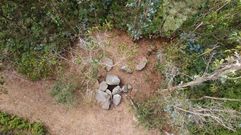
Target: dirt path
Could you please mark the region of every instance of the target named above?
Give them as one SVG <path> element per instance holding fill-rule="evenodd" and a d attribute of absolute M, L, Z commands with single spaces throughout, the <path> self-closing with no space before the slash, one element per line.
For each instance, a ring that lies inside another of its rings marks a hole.
<path fill-rule="evenodd" d="M 78 106 L 73 108 L 66 108 L 66 107 L 56 103 L 53 99 L 49 94 L 48 88 L 51 82 L 45 81 L 40 81 L 34 83 L 23 79 L 17 76 L 12 72 L 5 73 L 6 79 L 8 94 L 4 95 L 0 95 L 0 110 L 4 111 L 24 117 L 29 119 L 32 121 L 41 121 L 47 126 L 49 130 L 52 135 L 115 135 L 153 135 L 157 133 L 151 132 L 139 127 L 138 126 L 133 114 L 129 112 L 130 110 L 127 101 L 124 101 L 119 107 L 115 108 L 110 111 L 103 110 L 98 107 L 88 108 Z"/>
<path fill-rule="evenodd" d="M 32 82 L 24 79 L 14 72 L 7 71 L 4 73 L 6 80 L 6 87 L 9 94 L 0 94 L 0 110 L 6 112 L 24 117 L 32 121 L 40 121 L 45 124 L 52 135 L 156 135 L 160 133 L 153 131 L 148 131 L 138 125 L 135 117 L 129 105 L 129 101 L 125 98 L 119 106 L 110 110 L 110 111 L 103 110 L 98 106 L 89 107 L 81 105 L 78 105 L 74 107 L 67 107 L 57 103 L 50 95 L 50 87 L 54 83 L 50 81 L 42 81 Z M 103 46 L 109 57 L 113 59 L 115 63 L 119 63 L 110 72 L 117 75 L 121 78 L 122 83 L 129 83 L 133 86 L 133 90 L 128 94 L 134 97 L 142 100 L 151 95 L 158 89 L 161 78 L 155 70 L 156 58 L 156 54 L 148 55 L 148 51 L 151 47 L 160 48 L 161 42 L 159 41 L 142 41 L 137 44 L 133 42 L 127 34 L 120 32 L 113 32 L 109 33 L 97 33 L 95 37 L 98 43 L 105 42 L 104 45 L 109 44 L 109 46 Z M 124 73 L 119 70 L 122 63 L 130 63 L 135 64 L 135 60 L 143 56 L 147 57 L 149 61 L 148 64 L 143 71 L 138 71 L 131 74 Z M 127 47 L 125 51 L 136 49 L 136 53 L 133 59 L 126 59 L 122 60 L 124 52 L 118 52 L 118 47 Z M 107 72 L 103 71 L 101 76 L 105 76 Z"/>

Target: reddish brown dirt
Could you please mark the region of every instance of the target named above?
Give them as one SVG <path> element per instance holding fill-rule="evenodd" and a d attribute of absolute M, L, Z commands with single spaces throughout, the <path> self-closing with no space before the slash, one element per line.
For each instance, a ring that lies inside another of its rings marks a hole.
<path fill-rule="evenodd" d="M 113 135 L 111 134 L 120 135 L 155 135 L 160 134 L 156 131 L 149 131 L 138 125 L 137 121 L 130 107 L 129 102 L 125 96 L 120 106 L 113 108 L 109 111 L 103 110 L 98 106 L 87 107 L 79 104 L 73 107 L 67 107 L 57 103 L 50 95 L 50 88 L 54 82 L 48 81 L 42 81 L 32 82 L 24 79 L 12 71 L 7 71 L 4 73 L 6 80 L 6 87 L 9 94 L 0 94 L 0 110 L 4 111 L 24 117 L 32 121 L 41 121 L 46 125 L 51 135 Z M 143 41 L 138 42 L 137 54 L 133 60 L 135 60 L 146 55 L 149 61 L 147 67 L 142 71 L 137 71 L 132 74 L 124 73 L 118 69 L 120 65 L 118 63 L 110 72 L 117 75 L 120 77 L 123 84 L 129 83 L 133 86 L 133 90 L 128 94 L 133 97 L 141 99 L 148 97 L 159 88 L 161 77 L 155 70 L 156 54 L 148 55 L 147 51 L 151 44 L 160 49 L 161 41 Z M 123 44 L 130 46 L 134 45 L 131 39 L 124 33 L 114 31 L 116 32 L 96 33 L 96 39 L 105 42 L 109 41 L 110 46 L 106 48 L 107 54 L 113 59 L 115 63 L 127 62 L 125 60 L 121 60 L 122 56 L 118 53 L 117 49 L 118 45 Z M 107 72 L 103 71 L 99 73 L 103 76 L 105 76 Z"/>
<path fill-rule="evenodd" d="M 44 123 L 47 127 L 51 135 L 113 135 L 111 134 L 120 135 L 153 135 L 157 134 L 157 132 L 145 130 L 138 125 L 133 114 L 129 111 L 131 110 L 128 104 L 128 101 L 124 100 L 120 106 L 109 111 L 103 110 L 96 106 L 90 108 L 79 105 L 79 106 L 69 108 L 65 106 L 56 103 L 50 95 L 48 87 L 50 86 L 51 82 L 47 81 L 43 81 L 33 82 L 25 80 L 17 76 L 12 72 L 6 72 L 5 75 L 7 76 L 6 81 L 6 87 L 8 91 L 7 95 L 1 94 L 0 97 L 0 110 L 26 118 L 32 121 L 40 121 Z"/>
<path fill-rule="evenodd" d="M 116 32 L 106 32 L 105 34 L 101 33 L 97 33 L 96 35 L 96 39 L 100 39 L 96 41 L 99 41 L 106 42 L 110 44 L 110 46 L 106 47 L 106 50 L 109 55 L 109 57 L 113 59 L 115 64 L 116 64 L 115 67 L 109 72 L 117 75 L 120 77 L 123 84 L 128 83 L 130 83 L 133 87 L 134 88 L 131 92 L 131 96 L 140 99 L 146 98 L 152 95 L 160 86 L 161 76 L 157 71 L 155 67 L 155 66 L 157 62 L 156 55 L 156 51 L 161 48 L 163 41 L 157 40 L 150 41 L 144 40 L 139 41 L 138 43 L 134 43 L 129 36 L 125 33 L 118 31 L 114 31 Z M 124 63 L 133 62 L 131 63 L 136 63 L 140 57 L 142 57 L 144 56 L 148 59 L 148 63 L 144 70 L 142 71 L 136 71 L 132 73 L 134 74 L 123 73 L 125 72 L 120 71 L 120 66 Z M 138 47 L 136 48 L 137 52 L 135 56 L 129 60 L 127 59 L 121 59 L 123 58 L 122 54 L 118 51 L 117 47 L 121 45 L 123 44 L 129 47 L 129 48 L 133 48 L 133 46 L 134 46 Z M 148 50 L 152 48 L 154 48 L 151 55 L 149 54 L 148 56 Z M 106 71 L 102 71 L 102 76 L 106 75 Z"/>

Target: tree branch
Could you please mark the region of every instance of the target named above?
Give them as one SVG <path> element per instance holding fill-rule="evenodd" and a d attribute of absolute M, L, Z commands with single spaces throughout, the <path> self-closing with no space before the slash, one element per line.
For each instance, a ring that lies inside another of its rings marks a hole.
<path fill-rule="evenodd" d="M 220 98 L 207 96 L 205 96 L 200 99 L 210 99 L 217 100 L 226 101 L 230 101 L 241 102 L 241 99 L 236 99 L 224 98 Z"/>
<path fill-rule="evenodd" d="M 212 113 L 212 110 L 208 110 L 208 113 L 202 113 L 195 110 L 192 111 L 188 110 L 182 108 L 177 106 L 173 106 L 175 109 L 180 111 L 194 115 L 199 117 L 206 118 L 210 118 L 219 124 L 223 126 L 223 127 L 228 129 L 234 132 L 235 132 L 235 129 L 229 125 L 226 124 L 222 118 L 223 117 L 219 117 L 218 114 L 216 117 L 216 115 Z"/>
<path fill-rule="evenodd" d="M 220 77 L 236 71 L 241 70 L 241 66 L 240 62 L 241 60 L 237 60 L 235 63 L 229 64 L 224 65 L 222 68 L 215 71 L 211 74 L 204 75 L 201 77 L 199 77 L 192 81 L 187 83 L 181 84 L 176 86 L 161 90 L 160 93 L 163 94 L 168 92 L 169 93 L 173 92 L 173 91 L 188 87 L 195 86 L 207 81 L 216 80 L 220 78 Z"/>

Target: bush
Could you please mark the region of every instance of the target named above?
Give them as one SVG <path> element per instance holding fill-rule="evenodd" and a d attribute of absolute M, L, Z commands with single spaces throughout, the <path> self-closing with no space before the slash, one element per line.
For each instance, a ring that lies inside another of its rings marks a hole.
<path fill-rule="evenodd" d="M 126 9 L 126 5 L 128 0 L 113 0 L 111 4 L 111 5 L 107 18 L 107 20 L 111 22 L 114 26 L 116 28 L 123 30 L 127 30 L 127 25 L 126 25 L 130 20 L 131 16 L 129 15 L 130 9 L 129 11 L 127 7 Z M 123 19 L 124 18 L 126 19 Z"/>
<path fill-rule="evenodd" d="M 51 91 L 51 95 L 55 98 L 57 102 L 62 103 L 68 105 L 72 105 L 75 100 L 75 97 L 74 92 L 76 88 L 73 84 L 69 82 L 65 82 L 60 80 L 61 81 L 57 81 L 54 85 Z"/>
<path fill-rule="evenodd" d="M 226 130 L 226 129 L 211 125 L 210 124 L 205 127 L 205 129 L 201 129 L 191 124 L 189 126 L 189 130 L 190 130 L 192 134 L 199 135 L 240 135 L 241 131 L 241 129 L 239 129 L 235 132 L 231 132 Z"/>
<path fill-rule="evenodd" d="M 175 93 L 170 96 L 155 95 L 144 101 L 136 101 L 136 111 L 139 122 L 143 125 L 148 128 L 153 128 L 158 129 L 161 131 L 167 131 L 171 132 L 175 134 L 196 134 L 201 135 L 206 134 L 210 135 L 219 134 L 232 134 L 237 135 L 235 134 L 240 134 L 240 129 L 239 125 L 241 119 L 239 111 L 230 110 L 230 106 L 226 106 L 225 103 L 217 101 L 208 101 L 194 102 L 182 93 Z M 223 124 L 232 128 L 237 131 L 232 131 L 225 128 L 220 124 Z M 219 122 L 215 121 L 218 119 Z"/>
<path fill-rule="evenodd" d="M 205 1 L 197 0 L 187 0 L 181 1 L 171 0 L 159 0 L 143 1 L 129 0 L 127 4 L 128 9 L 129 8 L 132 18 L 128 21 L 127 25 L 128 27 L 128 31 L 135 41 L 136 40 L 137 40 L 143 36 L 145 37 L 166 36 L 170 37 L 171 36 L 175 33 L 175 31 L 179 29 L 185 21 L 195 13 L 196 13 L 198 9 Z"/>
<path fill-rule="evenodd" d="M 240 38 L 240 10 L 241 8 L 240 1 L 230 0 L 232 1 L 214 1 L 216 0 L 205 3 L 200 11 L 190 19 L 184 23 L 179 32 L 180 36 L 166 47 L 163 54 L 165 61 L 162 63 L 157 63 L 157 69 L 165 75 L 166 81 L 165 88 L 189 82 L 214 71 L 221 68 L 222 64 L 232 58 L 234 54 L 241 54 L 240 45 L 241 45 Z M 199 100 L 203 98 L 201 97 L 208 96 L 221 98 L 240 99 L 240 71 L 226 76 L 222 76 L 219 80 L 207 81 L 197 86 L 187 87 L 176 96 L 172 92 L 172 97 L 165 101 L 161 102 L 156 101 L 156 102 L 149 104 L 152 99 L 146 100 L 143 106 L 146 113 L 148 117 L 141 117 L 146 120 L 141 120 L 149 123 L 157 121 L 164 115 L 158 117 L 155 112 L 159 112 L 161 110 L 167 112 L 165 123 L 167 122 L 173 128 L 172 132 L 176 132 L 180 134 L 203 134 L 240 134 L 240 102 L 222 101 L 218 103 L 214 100 L 207 99 Z M 202 113 L 206 114 L 210 112 L 221 119 L 227 125 L 236 129 L 234 133 L 231 129 L 225 128 L 219 123 L 205 117 L 205 122 L 201 122 L 201 118 L 191 121 L 194 117 L 190 112 L 203 109 L 210 109 L 211 111 L 199 111 L 198 114 Z M 222 113 L 211 112 L 216 109 L 227 110 L 231 112 L 239 112 L 235 115 Z M 181 107 L 181 105 L 184 110 L 177 111 L 174 106 Z M 160 121 L 156 128 L 159 128 L 163 126 Z M 184 97 L 180 96 L 183 94 L 187 96 Z M 167 98 L 161 96 L 158 98 Z M 163 105 L 158 106 L 158 103 Z"/>
<path fill-rule="evenodd" d="M 8 61 L 6 63 L 14 63 L 20 72 L 35 80 L 51 75 L 50 69 L 56 66 L 54 63 L 58 63 L 58 56 L 64 54 L 73 40 L 79 36 L 85 37 L 88 29 L 97 25 L 103 25 L 107 22 L 109 22 L 117 28 L 120 28 L 128 31 L 135 41 L 136 40 L 142 37 L 165 36 L 170 36 L 198 9 L 202 2 L 190 0 L 186 0 L 182 2 L 162 0 L 141 1 L 127 0 L 122 1 L 112 0 L 91 1 L 89 0 L 76 0 L 70 1 L 64 0 L 60 1 L 54 0 L 50 2 L 27 1 L 23 2 L 15 1 L 9 1 L 5 0 L 1 2 L 0 15 L 0 43 L 4 46 L 0 46 L 0 60 Z M 45 56 L 51 56 L 51 62 L 48 63 Z M 42 66 L 35 66 L 39 64 Z M 53 58 L 54 55 L 57 58 Z"/>
<path fill-rule="evenodd" d="M 239 33 L 241 25 L 240 19 L 241 13 L 240 15 L 241 6 L 239 1 L 232 0 L 228 2 L 226 1 L 209 1 L 200 12 L 182 26 L 185 33 L 180 36 L 186 49 L 183 49 L 181 54 L 190 54 L 190 63 L 182 61 L 182 64 L 178 64 L 181 72 L 187 75 L 192 78 L 195 78 L 195 76 L 201 76 L 205 73 L 209 73 L 213 71 L 219 67 L 222 62 L 226 61 L 226 57 L 229 57 L 235 53 L 241 53 L 240 45 L 241 43 L 239 39 L 240 38 Z M 195 98 L 201 97 L 205 95 L 222 97 L 231 98 L 240 98 L 240 93 L 236 90 L 240 89 L 240 79 L 227 79 L 230 77 L 224 77 L 217 81 L 210 81 L 203 84 L 199 86 L 191 88 L 187 91 L 190 97 Z M 185 76 L 179 75 L 177 79 L 178 83 L 182 81 L 187 82 L 189 79 Z M 238 107 L 232 103 L 233 105 L 229 104 L 229 107 L 233 108 L 238 109 Z M 230 78 L 234 78 L 240 75 L 240 73 L 238 73 Z M 189 58 L 185 56 L 187 55 L 182 55 L 181 58 Z M 193 30 L 194 29 L 196 30 L 193 32 L 188 32 Z M 213 8 L 211 11 L 209 10 L 212 6 Z M 183 65 L 188 64 L 188 67 Z M 191 57 L 193 55 L 196 57 Z"/>
<path fill-rule="evenodd" d="M 162 105 L 163 105 L 159 98 L 155 97 L 151 97 L 150 99 L 143 101 L 137 101 L 136 104 L 136 112 L 138 120 L 141 124 L 147 128 L 156 128 L 162 130 L 160 129 L 164 128 L 166 123 L 164 122 L 168 119 L 165 116 L 164 111 L 162 109 Z"/>
<path fill-rule="evenodd" d="M 0 60 L 9 63 L 13 63 L 16 68 L 22 73 L 34 80 L 40 79 L 50 75 L 59 62 L 58 56 L 63 54 L 73 40 L 78 36 L 84 36 L 86 29 L 94 25 L 102 23 L 105 19 L 108 1 L 104 1 L 104 3 L 97 1 L 92 2 L 79 0 L 69 1 L 66 0 L 60 1 L 55 0 L 50 2 L 44 1 L 26 1 L 22 2 L 18 1 L 12 1 L 2 0 L 0 8 L 0 54 L 1 52 Z"/>
<path fill-rule="evenodd" d="M 8 113 L 0 112 L 0 133 L 3 134 L 11 134 L 15 135 L 20 134 L 24 134 L 41 135 L 46 135 L 46 130 L 42 123 L 37 122 L 31 123 L 26 120 L 23 119 L 16 116 L 7 114 Z"/>
<path fill-rule="evenodd" d="M 22 56 L 17 63 L 17 70 L 21 73 L 25 74 L 26 76 L 32 80 L 38 80 L 42 78 L 45 78 L 49 76 L 54 75 L 58 65 L 59 66 L 60 66 L 59 61 L 56 56 L 47 53 L 40 56 L 37 55 L 30 52 L 31 53 L 26 53 L 22 54 Z"/>

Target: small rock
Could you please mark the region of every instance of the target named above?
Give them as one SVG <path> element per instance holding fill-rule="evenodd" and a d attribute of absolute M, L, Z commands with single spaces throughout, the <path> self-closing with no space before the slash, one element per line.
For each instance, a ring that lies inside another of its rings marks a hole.
<path fill-rule="evenodd" d="M 101 105 L 102 109 L 108 110 L 110 108 L 110 104 L 111 104 L 110 100 L 107 101 L 102 103 Z"/>
<path fill-rule="evenodd" d="M 107 83 L 104 81 L 102 81 L 99 86 L 99 90 L 103 91 L 107 91 L 106 90 L 108 87 Z"/>
<path fill-rule="evenodd" d="M 121 92 L 122 91 L 126 93 L 130 90 L 132 90 L 132 86 L 130 84 L 126 84 L 121 88 Z"/>
<path fill-rule="evenodd" d="M 121 92 L 122 91 L 126 93 L 128 92 L 128 87 L 129 86 L 125 85 L 121 88 Z"/>
<path fill-rule="evenodd" d="M 112 93 L 108 88 L 105 92 L 110 95 L 112 95 Z"/>
<path fill-rule="evenodd" d="M 132 87 L 130 84 L 126 84 L 121 88 L 121 92 L 122 91 L 126 93 L 133 88 Z"/>
<path fill-rule="evenodd" d="M 110 106 L 110 100 L 111 96 L 108 94 L 102 91 L 98 90 L 95 97 L 97 101 L 101 106 L 102 108 L 108 110 Z"/>
<path fill-rule="evenodd" d="M 106 93 L 102 91 L 98 90 L 95 97 L 98 103 L 105 101 L 109 98 L 109 95 Z"/>
<path fill-rule="evenodd" d="M 145 57 L 141 57 L 143 58 L 140 58 L 139 62 L 136 66 L 136 70 L 139 71 L 143 70 L 148 62 L 147 58 Z"/>
<path fill-rule="evenodd" d="M 120 86 L 116 86 L 112 91 L 112 95 L 119 94 L 121 93 L 121 89 Z"/>
<path fill-rule="evenodd" d="M 105 66 L 106 70 L 109 71 L 111 70 L 114 64 L 113 60 L 109 58 L 104 58 L 103 61 L 102 61 Z"/>
<path fill-rule="evenodd" d="M 128 90 L 132 90 L 133 87 L 129 84 L 127 84 L 127 86 Z"/>
<path fill-rule="evenodd" d="M 129 66 L 128 65 L 123 65 L 123 67 L 122 65 L 120 69 L 125 72 L 127 73 L 131 73 L 130 74 L 134 72 L 129 68 Z"/>
<path fill-rule="evenodd" d="M 113 96 L 113 103 L 116 107 L 117 106 L 120 104 L 121 100 L 121 96 L 118 94 L 117 94 Z"/>
<path fill-rule="evenodd" d="M 111 74 L 107 74 L 106 79 L 107 84 L 110 85 L 119 85 L 120 84 L 120 80 L 118 76 Z"/>

